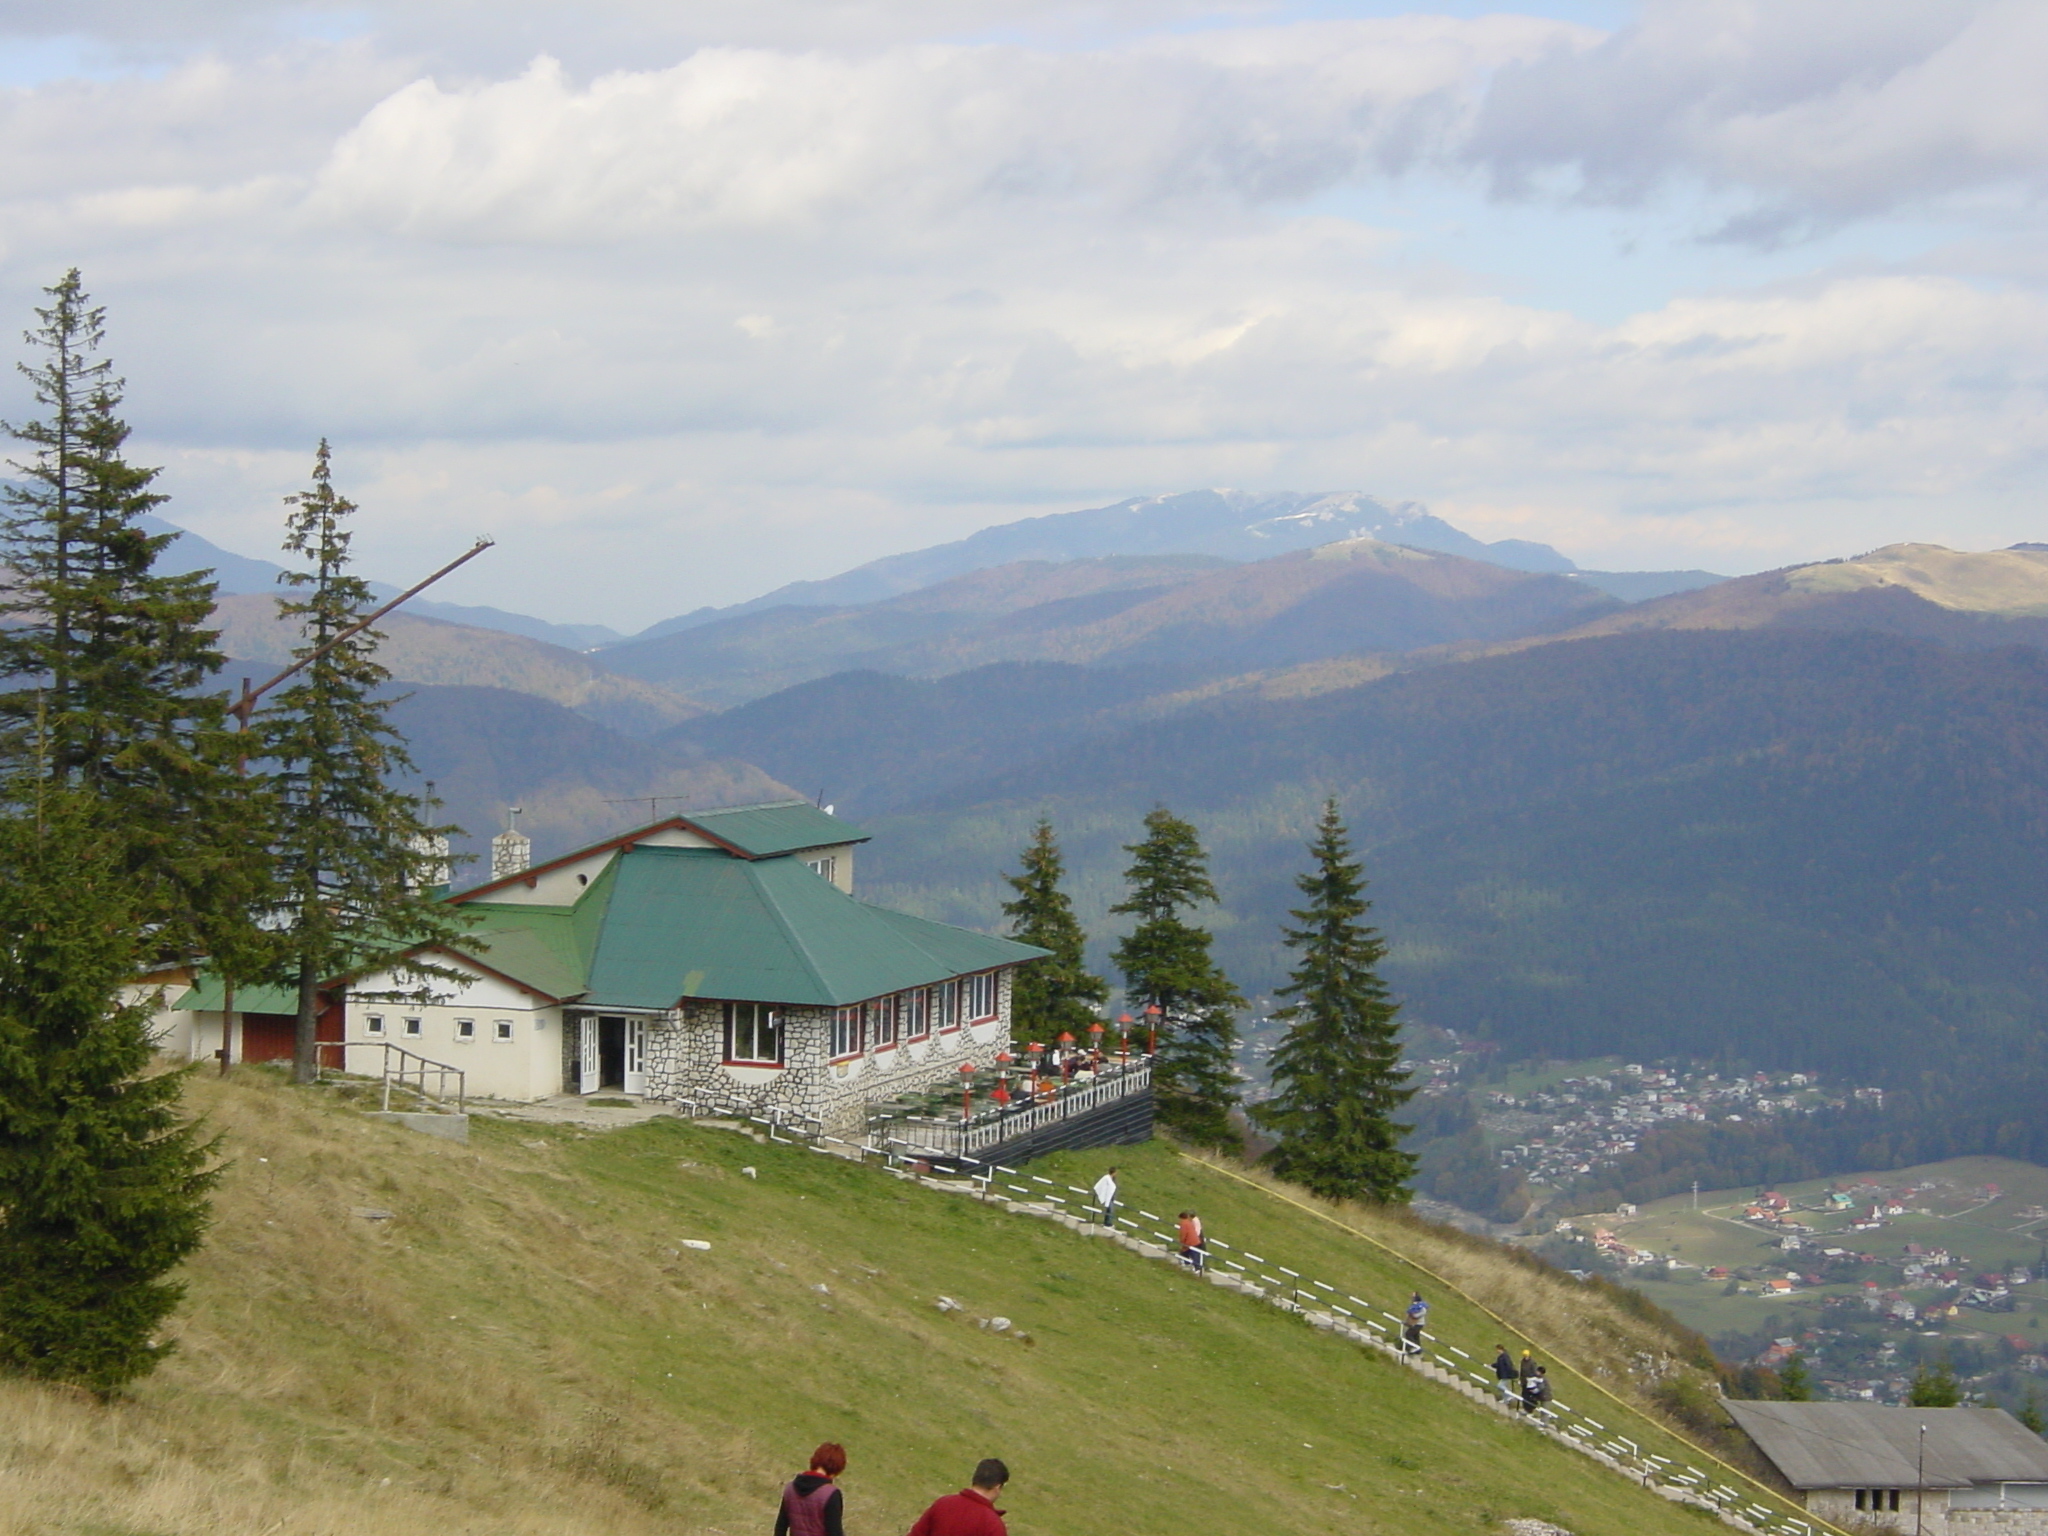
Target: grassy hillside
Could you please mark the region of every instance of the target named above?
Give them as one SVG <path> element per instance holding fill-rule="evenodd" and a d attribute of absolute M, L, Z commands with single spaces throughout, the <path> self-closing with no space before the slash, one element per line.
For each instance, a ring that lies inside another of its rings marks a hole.
<path fill-rule="evenodd" d="M 1013 1531 L 1131 1536 L 1199 1528 L 1225 1533 L 1489 1531 L 1514 1514 L 1556 1520 L 1582 1536 L 1698 1531 L 1704 1522 L 1528 1431 L 1282 1314 L 1098 1242 L 813 1153 L 666 1120 L 609 1133 L 480 1121 L 467 1148 L 376 1124 L 251 1068 L 227 1082 L 196 1079 L 192 1098 L 224 1134 L 233 1164 L 176 1333 L 179 1350 L 130 1402 L 103 1408 L 61 1391 L 0 1383 L 0 1534 L 147 1536 L 449 1536 L 456 1532 L 730 1536 L 768 1526 L 778 1485 L 822 1437 L 847 1444 L 850 1529 L 899 1530 L 986 1453 L 1011 1461 Z M 1135 1201 L 1199 1198 L 1218 1236 L 1306 1257 L 1375 1295 L 1409 1282 L 1355 1238 L 1153 1147 L 1121 1159 Z M 1642 1327 L 1587 1300 L 1571 1317 L 1538 1309 L 1618 1372 Z M 1008 1336 L 975 1326 L 997 1313 L 1017 1323 Z"/>

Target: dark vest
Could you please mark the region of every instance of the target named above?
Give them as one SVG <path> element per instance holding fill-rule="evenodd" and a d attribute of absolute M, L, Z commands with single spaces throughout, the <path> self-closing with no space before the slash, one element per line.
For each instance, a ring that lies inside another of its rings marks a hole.
<path fill-rule="evenodd" d="M 832 1482 L 822 1483 L 807 1496 L 798 1494 L 793 1482 L 785 1486 L 782 1501 L 782 1508 L 789 1518 L 791 1536 L 825 1536 L 825 1507 L 837 1490 Z"/>

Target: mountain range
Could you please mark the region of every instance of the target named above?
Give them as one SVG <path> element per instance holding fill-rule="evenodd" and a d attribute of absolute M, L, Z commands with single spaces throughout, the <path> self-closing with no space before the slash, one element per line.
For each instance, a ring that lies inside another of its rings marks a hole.
<path fill-rule="evenodd" d="M 1051 661 L 1150 670 L 1187 679 L 1291 665 L 1356 652 L 1404 651 L 1458 641 L 1481 642 L 1561 629 L 1620 608 L 1620 601 L 1563 575 L 1522 573 L 1489 563 L 1360 537 L 1240 564 L 1208 556 L 1093 557 L 1056 563 L 1030 560 L 975 571 L 873 603 L 847 607 L 785 606 L 748 613 L 610 648 L 601 655 L 606 667 L 722 704 L 740 701 L 853 666 L 912 676 L 938 676 L 998 661 Z"/>
<path fill-rule="evenodd" d="M 1108 506 L 1040 516 L 986 528 L 964 539 L 875 560 L 831 579 L 793 582 L 750 601 L 723 608 L 704 608 L 652 626 L 634 638 L 645 640 L 777 607 L 838 607 L 875 603 L 987 568 L 1025 561 L 1059 563 L 1119 556 L 1204 555 L 1242 563 L 1362 537 L 1464 557 L 1520 571 L 1574 574 L 1587 584 L 1631 602 L 1723 579 L 1704 571 L 1614 573 L 1583 571 L 1549 545 L 1521 540 L 1480 541 L 1429 513 L 1419 502 L 1388 505 L 1363 493 L 1253 493 L 1222 488 L 1131 498 Z"/>
<path fill-rule="evenodd" d="M 1923 1146 L 2048 1157 L 2048 1129 L 2030 1109 L 2048 1086 L 2048 547 L 1970 553 L 1914 544 L 1732 580 L 1662 576 L 1634 594 L 1601 585 L 1551 551 L 1481 546 L 1423 512 L 1352 497 L 1258 499 L 1206 491 L 1030 520 L 586 651 L 409 610 L 390 619 L 386 660 L 410 696 L 398 709 L 421 767 L 479 846 L 515 804 L 542 854 L 673 808 L 798 793 L 831 801 L 877 835 L 863 859 L 863 889 L 882 901 L 973 926 L 996 924 L 1006 871 L 1038 815 L 1054 819 L 1101 964 L 1127 844 L 1145 811 L 1164 802 L 1202 829 L 1225 901 L 1208 915 L 1223 962 L 1250 994 L 1268 997 L 1286 969 L 1276 932 L 1317 806 L 1334 795 L 1354 825 L 1391 951 L 1386 971 L 1415 1018 L 1490 1040 L 1512 1056 L 1667 1054 L 1809 1070 L 1886 1085 Z M 254 663 L 282 656 L 287 642 L 262 598 L 230 594 L 219 605 L 228 649 Z"/>

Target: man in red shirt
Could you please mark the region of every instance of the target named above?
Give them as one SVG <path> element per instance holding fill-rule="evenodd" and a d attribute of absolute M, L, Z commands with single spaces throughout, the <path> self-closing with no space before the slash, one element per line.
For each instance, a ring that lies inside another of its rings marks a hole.
<path fill-rule="evenodd" d="M 1006 1464 L 990 1457 L 977 1464 L 970 1488 L 936 1500 L 910 1529 L 909 1536 L 1007 1536 L 1002 1513 L 993 1503 L 1007 1482 L 1009 1476 Z"/>

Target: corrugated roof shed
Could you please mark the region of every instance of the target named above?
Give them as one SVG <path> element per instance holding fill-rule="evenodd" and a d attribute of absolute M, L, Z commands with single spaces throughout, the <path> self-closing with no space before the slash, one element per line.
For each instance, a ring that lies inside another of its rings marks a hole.
<path fill-rule="evenodd" d="M 1738 1424 L 1795 1488 L 1955 1488 L 1975 1483 L 2048 1481 L 2048 1444 L 2000 1409 L 1899 1407 L 1865 1403 L 1800 1403 L 1730 1400 L 1724 1403 Z M 1924 1477 L 1919 1468 L 1919 1430 L 1927 1427 Z"/>

